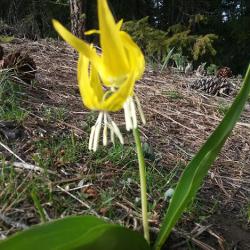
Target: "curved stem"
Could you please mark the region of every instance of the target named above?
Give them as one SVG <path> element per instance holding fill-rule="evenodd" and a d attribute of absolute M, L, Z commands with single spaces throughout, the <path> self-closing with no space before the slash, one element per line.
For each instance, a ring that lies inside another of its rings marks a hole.
<path fill-rule="evenodd" d="M 149 244 L 150 244 L 149 229 L 148 220 L 147 201 L 146 181 L 146 175 L 145 162 L 144 158 L 141 144 L 140 135 L 138 128 L 134 128 L 136 129 L 133 129 L 133 133 L 136 145 L 137 153 L 139 168 L 140 179 L 141 195 L 142 216 L 144 233 L 144 237 Z"/>

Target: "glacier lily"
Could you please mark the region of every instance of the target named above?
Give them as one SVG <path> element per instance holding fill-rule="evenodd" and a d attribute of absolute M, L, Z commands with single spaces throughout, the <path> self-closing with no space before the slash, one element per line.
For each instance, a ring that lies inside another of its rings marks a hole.
<path fill-rule="evenodd" d="M 103 135 L 103 144 L 107 145 L 107 129 L 109 128 L 111 132 L 111 140 L 113 141 L 114 133 L 123 145 L 123 138 L 118 127 L 111 118 L 108 112 L 114 112 L 124 108 L 126 127 L 129 130 L 137 127 L 136 110 L 137 105 L 142 122 L 145 123 L 145 120 L 138 98 L 134 96 L 134 87 L 135 81 L 141 78 L 145 68 L 145 64 L 144 57 L 139 47 L 133 41 L 127 33 L 121 30 L 122 20 L 116 23 L 109 8 L 106 0 L 98 0 L 98 8 L 99 30 L 91 30 L 85 33 L 89 35 L 96 33 L 100 35 L 100 44 L 103 52 L 99 55 L 94 47 L 86 42 L 76 37 L 71 33 L 61 24 L 57 21 L 53 20 L 54 27 L 61 37 L 79 52 L 78 69 L 78 80 L 80 92 L 84 105 L 91 110 L 96 110 L 100 112 L 96 124 L 92 127 L 89 142 L 89 149 L 96 151 L 101 130 L 102 123 L 104 124 Z"/>
<path fill-rule="evenodd" d="M 137 126 L 136 105 L 142 121 L 145 124 L 145 120 L 138 97 L 134 96 L 134 87 L 136 80 L 140 79 L 145 69 L 145 62 L 144 57 L 140 49 L 133 41 L 129 34 L 121 30 L 122 20 L 116 23 L 107 4 L 107 0 L 97 0 L 98 8 L 99 30 L 91 30 L 85 33 L 89 35 L 96 33 L 99 34 L 102 53 L 99 55 L 93 45 L 89 44 L 73 35 L 57 21 L 53 20 L 54 27 L 61 37 L 79 52 L 78 69 L 78 81 L 81 95 L 84 105 L 90 109 L 100 111 L 99 115 L 95 124 L 91 129 L 89 141 L 89 149 L 95 151 L 97 150 L 102 125 L 104 125 L 103 132 L 103 145 L 107 145 L 107 138 L 108 130 L 110 128 L 111 140 L 114 144 L 114 134 L 118 137 L 123 145 L 123 138 L 118 127 L 115 122 L 111 119 L 110 112 L 115 112 L 124 109 L 126 127 L 127 131 L 132 129 L 135 139 L 137 151 L 139 166 L 141 190 L 142 218 L 145 238 L 149 243 L 149 233 L 147 209 L 146 180 L 145 164 L 141 144 L 139 133 Z"/>

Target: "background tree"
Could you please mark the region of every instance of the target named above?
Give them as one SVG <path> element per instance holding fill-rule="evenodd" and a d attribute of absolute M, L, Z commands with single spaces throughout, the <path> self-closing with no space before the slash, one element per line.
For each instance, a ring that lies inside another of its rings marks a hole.
<path fill-rule="evenodd" d="M 71 30 L 73 34 L 80 38 L 83 38 L 84 34 L 84 25 L 85 17 L 83 13 L 85 10 L 84 11 L 84 6 L 85 6 L 81 0 L 71 0 L 69 1 L 70 7 L 70 12 L 71 26 Z"/>

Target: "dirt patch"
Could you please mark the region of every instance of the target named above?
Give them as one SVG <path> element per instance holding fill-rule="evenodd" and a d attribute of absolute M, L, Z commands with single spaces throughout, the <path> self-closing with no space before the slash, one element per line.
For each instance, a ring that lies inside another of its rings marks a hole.
<path fill-rule="evenodd" d="M 214 227 L 216 231 L 220 233 L 220 236 L 224 239 L 225 249 L 250 249 L 250 228 L 246 221 L 239 221 L 238 215 L 231 213 L 225 210 L 223 214 L 218 214 L 211 216 L 211 220 L 214 224 L 215 226 Z"/>

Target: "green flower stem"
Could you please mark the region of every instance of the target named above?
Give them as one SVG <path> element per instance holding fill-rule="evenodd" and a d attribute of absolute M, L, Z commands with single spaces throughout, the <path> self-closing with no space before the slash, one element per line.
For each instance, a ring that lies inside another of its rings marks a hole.
<path fill-rule="evenodd" d="M 146 175 L 145 162 L 143 154 L 141 142 L 140 138 L 140 134 L 138 128 L 134 129 L 133 128 L 133 133 L 136 145 L 138 161 L 139 165 L 140 182 L 141 192 L 141 198 L 142 214 L 143 226 L 144 232 L 144 236 L 147 242 L 150 244 L 149 228 L 148 221 L 147 201 L 146 181 Z"/>

